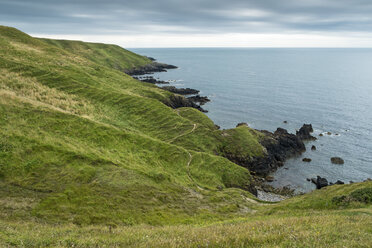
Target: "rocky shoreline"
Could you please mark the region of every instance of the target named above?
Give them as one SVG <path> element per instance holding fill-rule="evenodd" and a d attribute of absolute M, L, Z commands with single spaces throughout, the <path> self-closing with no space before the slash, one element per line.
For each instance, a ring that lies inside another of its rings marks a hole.
<path fill-rule="evenodd" d="M 248 190 L 262 200 L 275 201 L 280 201 L 294 195 L 294 189 L 287 187 L 275 188 L 266 183 L 274 181 L 274 179 L 270 174 L 274 172 L 279 168 L 283 166 L 286 160 L 294 156 L 301 155 L 306 149 L 304 142 L 318 139 L 311 135 L 313 128 L 311 124 L 305 124 L 294 134 L 288 133 L 287 129 L 279 128 L 274 132 L 270 132 L 265 130 L 256 130 L 263 134 L 260 144 L 266 149 L 266 153 L 264 157 L 243 158 L 236 154 L 232 154 L 221 152 L 221 155 L 233 162 L 250 170 L 253 177 L 253 183 Z M 187 88 L 177 88 L 174 86 L 168 86 L 169 82 L 156 79 L 150 75 L 156 72 L 165 72 L 170 69 L 175 69 L 179 67 L 170 65 L 159 63 L 153 58 L 147 57 L 154 62 L 141 68 L 135 68 L 125 72 L 140 81 L 160 85 L 167 85 L 159 88 L 174 93 L 164 104 L 175 109 L 182 107 L 191 107 L 197 109 L 202 112 L 209 112 L 200 107 L 211 100 L 208 97 L 199 95 L 200 91 L 195 89 Z M 307 180 L 315 184 L 317 189 L 320 189 L 327 186 L 335 184 L 345 184 L 340 180 L 334 183 L 330 183 L 324 178 L 317 176 L 317 178 L 308 178 Z M 342 164 L 343 160 L 340 158 L 332 158 L 331 161 L 336 164 Z M 303 162 L 311 162 L 311 158 L 304 158 Z M 315 151 L 316 147 L 312 145 L 311 150 Z M 244 125 L 248 125 L 245 123 L 241 123 L 236 126 Z"/>
<path fill-rule="evenodd" d="M 260 142 L 262 146 L 266 149 L 266 153 L 263 157 L 245 158 L 240 157 L 239 154 L 228 154 L 224 153 L 223 155 L 231 161 L 248 169 L 249 169 L 254 179 L 253 187 L 250 188 L 251 193 L 257 196 L 257 192 L 261 190 L 268 193 L 274 193 L 276 194 L 290 196 L 294 194 L 294 190 L 289 189 L 288 187 L 280 188 L 275 188 L 265 183 L 275 180 L 268 174 L 275 172 L 278 168 L 283 166 L 285 161 L 291 157 L 301 154 L 307 150 L 303 141 L 315 139 L 311 134 L 313 131 L 311 124 L 304 124 L 296 134 L 290 134 L 286 129 L 278 128 L 274 133 L 264 130 L 257 130 L 264 135 Z M 245 125 L 241 123 L 236 126 Z"/>
<path fill-rule="evenodd" d="M 160 89 L 162 89 L 178 95 L 171 96 L 168 100 L 163 103 L 168 106 L 174 108 L 187 107 L 191 107 L 196 109 L 204 113 L 209 112 L 201 107 L 201 106 L 211 101 L 208 97 L 199 95 L 199 90 L 188 88 L 177 88 L 174 86 L 164 86 Z M 170 69 L 177 69 L 177 66 L 160 63 L 156 62 L 156 59 L 148 57 L 153 62 L 150 64 L 125 71 L 125 73 L 131 76 L 135 79 L 144 82 L 158 85 L 165 84 L 169 84 L 169 82 L 156 79 L 152 76 L 148 76 L 156 72 L 165 72 Z"/>
<path fill-rule="evenodd" d="M 266 184 L 268 175 L 284 165 L 285 160 L 292 156 L 298 155 L 306 150 L 303 140 L 312 140 L 317 139 L 309 134 L 313 131 L 311 124 L 305 124 L 296 134 L 289 134 L 286 129 L 278 128 L 274 133 L 264 130 L 256 130 L 264 134 L 261 144 L 267 151 L 266 155 L 263 157 L 247 159 L 243 159 L 235 154 L 222 153 L 221 155 L 233 162 L 249 169 L 253 176 L 254 182 L 249 191 L 258 197 L 258 192 L 262 192 L 260 194 L 275 200 L 284 199 L 283 195 L 287 197 L 293 195 L 293 191 L 287 187 L 278 189 Z M 163 86 L 159 88 L 175 93 L 164 103 L 172 108 L 189 107 L 195 108 L 202 112 L 208 112 L 200 107 L 211 100 L 208 97 L 199 95 L 199 90 L 188 88 L 177 88 L 174 86 Z M 156 79 L 150 75 L 156 72 L 165 72 L 170 69 L 176 69 L 176 66 L 159 63 L 153 58 L 148 58 L 154 62 L 143 67 L 133 69 L 125 72 L 134 78 L 140 81 L 160 85 L 164 85 L 169 84 L 169 82 Z M 248 125 L 245 123 L 239 123 L 238 125 Z"/>

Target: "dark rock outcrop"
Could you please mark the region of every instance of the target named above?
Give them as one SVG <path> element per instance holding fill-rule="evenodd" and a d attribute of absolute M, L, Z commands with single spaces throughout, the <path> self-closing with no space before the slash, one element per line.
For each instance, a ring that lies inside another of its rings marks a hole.
<path fill-rule="evenodd" d="M 312 145 L 311 150 L 314 151 L 317 149 L 315 145 Z"/>
<path fill-rule="evenodd" d="M 195 108 L 202 112 L 206 113 L 207 111 L 203 109 L 200 105 L 195 104 L 192 100 L 189 99 L 179 95 L 172 95 L 168 100 L 163 103 L 170 107 L 175 109 L 177 108 L 186 107 L 190 107 Z"/>
<path fill-rule="evenodd" d="M 151 74 L 155 72 L 165 72 L 169 69 L 174 69 L 179 68 L 173 65 L 164 64 L 164 63 L 153 62 L 151 63 L 141 67 L 138 67 L 130 69 L 124 71 L 125 73 L 132 76 L 135 75 L 140 75 Z"/>
<path fill-rule="evenodd" d="M 317 178 L 312 178 L 311 181 L 313 183 L 316 185 L 317 189 L 320 189 L 324 187 L 328 186 L 328 180 L 325 178 L 319 177 L 321 176 L 317 176 Z"/>
<path fill-rule="evenodd" d="M 272 176 L 268 176 L 265 178 L 267 182 L 273 182 L 274 181 L 274 177 Z"/>
<path fill-rule="evenodd" d="M 177 88 L 173 86 L 165 86 L 161 88 L 168 91 L 179 95 L 173 95 L 168 99 L 163 101 L 163 103 L 172 108 L 189 107 L 195 108 L 204 113 L 209 112 L 205 110 L 200 106 L 210 101 L 207 97 L 203 97 L 199 95 L 193 96 L 187 98 L 181 95 L 194 95 L 199 93 L 199 90 L 188 88 Z M 132 78 L 145 82 L 155 84 L 169 84 L 169 82 L 165 81 L 158 80 L 151 76 L 147 76 L 147 74 L 151 74 L 155 72 L 165 72 L 169 69 L 175 69 L 179 67 L 171 65 L 155 62 L 156 60 L 153 58 L 149 57 L 147 58 L 153 61 L 153 62 L 144 66 L 130 69 L 124 72 L 130 75 L 134 77 Z"/>
<path fill-rule="evenodd" d="M 173 93 L 183 95 L 191 95 L 198 94 L 199 92 L 199 90 L 197 90 L 189 88 L 177 88 L 174 86 L 163 86 L 162 89 L 166 90 Z"/>
<path fill-rule="evenodd" d="M 335 164 L 344 164 L 344 160 L 342 158 L 338 157 L 332 157 L 331 160 L 332 163 Z"/>
<path fill-rule="evenodd" d="M 248 127 L 248 124 L 244 122 L 240 122 L 242 123 L 239 123 L 235 126 L 237 127 L 244 126 Z"/>
<path fill-rule="evenodd" d="M 264 134 L 264 136 L 260 142 L 262 146 L 266 148 L 266 153 L 263 157 L 243 158 L 237 154 L 224 153 L 223 150 L 221 154 L 233 162 L 249 169 L 253 173 L 259 176 L 266 176 L 270 173 L 276 171 L 280 167 L 284 165 L 284 161 L 288 158 L 292 156 L 300 154 L 306 150 L 304 143 L 299 139 L 296 135 L 288 133 L 286 129 L 279 128 L 273 133 L 264 130 L 260 132 Z"/>
<path fill-rule="evenodd" d="M 311 124 L 304 124 L 300 129 L 300 130 L 296 132 L 296 136 L 300 138 L 302 140 L 315 140 L 317 139 L 310 134 L 313 132 L 313 128 Z"/>
<path fill-rule="evenodd" d="M 156 61 L 156 59 L 152 57 L 146 56 L 145 57 L 152 61 Z"/>
<path fill-rule="evenodd" d="M 258 195 L 258 191 L 255 185 L 254 184 L 250 184 L 248 188 L 246 189 L 255 196 L 257 197 Z"/>
<path fill-rule="evenodd" d="M 155 84 L 169 84 L 169 82 L 155 79 L 155 78 L 151 76 L 147 76 L 145 77 L 133 77 L 133 78 L 141 81 L 144 82 Z"/>
<path fill-rule="evenodd" d="M 346 184 L 343 182 L 344 181 L 339 180 L 334 183 L 340 185 Z"/>
<path fill-rule="evenodd" d="M 302 160 L 303 162 L 307 162 L 308 163 L 312 161 L 312 159 L 308 158 L 303 158 Z"/>
<path fill-rule="evenodd" d="M 193 102 L 198 103 L 201 105 L 203 105 L 207 103 L 208 102 L 210 102 L 210 99 L 208 97 L 204 96 L 196 95 L 197 96 L 192 96 L 187 98 L 193 101 Z"/>

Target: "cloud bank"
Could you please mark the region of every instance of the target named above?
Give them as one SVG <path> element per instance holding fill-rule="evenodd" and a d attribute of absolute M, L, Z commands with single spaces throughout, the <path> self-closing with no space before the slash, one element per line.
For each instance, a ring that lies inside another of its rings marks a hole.
<path fill-rule="evenodd" d="M 372 1 L 368 0 L 223 0 L 135 0 L 107 0 L 103 1 L 93 0 L 67 0 L 63 1 L 47 0 L 0 0 L 0 23 L 4 25 L 13 26 L 32 34 L 57 38 L 71 38 L 114 43 L 135 47 L 168 46 L 261 46 L 294 46 L 372 46 Z"/>

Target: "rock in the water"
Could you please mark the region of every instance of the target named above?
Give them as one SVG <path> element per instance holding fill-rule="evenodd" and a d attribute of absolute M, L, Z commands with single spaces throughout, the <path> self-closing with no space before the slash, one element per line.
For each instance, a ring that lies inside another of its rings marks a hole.
<path fill-rule="evenodd" d="M 283 121 L 284 124 L 288 124 L 288 121 Z"/>
<path fill-rule="evenodd" d="M 152 61 L 156 61 L 156 59 L 152 57 L 146 56 L 144 57 L 146 57 Z"/>
<path fill-rule="evenodd" d="M 321 137 L 324 135 L 321 133 L 318 135 Z"/>
<path fill-rule="evenodd" d="M 310 134 L 313 132 L 313 128 L 311 124 L 304 124 L 300 129 L 300 130 L 296 132 L 296 136 L 298 137 L 302 140 L 314 140 L 317 139 Z"/>
<path fill-rule="evenodd" d="M 310 182 L 312 180 L 309 178 L 305 179 Z"/>
<path fill-rule="evenodd" d="M 266 179 L 267 182 L 273 182 L 274 181 L 274 177 L 272 176 L 267 176 Z"/>
<path fill-rule="evenodd" d="M 315 145 L 314 144 L 311 148 L 312 151 L 315 151 L 317 149 Z"/>
<path fill-rule="evenodd" d="M 331 132 L 327 132 L 327 135 L 332 135 L 332 133 Z"/>
<path fill-rule="evenodd" d="M 241 123 L 239 123 L 235 126 L 238 127 L 243 126 L 247 126 L 248 128 L 248 124 L 243 122 Z"/>
<path fill-rule="evenodd" d="M 314 178 L 311 179 L 312 182 L 316 185 L 317 189 L 320 189 L 324 187 L 328 186 L 328 182 L 327 179 L 323 178 L 319 176 L 318 175 L 316 179 Z"/>
<path fill-rule="evenodd" d="M 339 180 L 334 184 L 336 184 L 340 185 L 345 184 L 343 181 Z"/>
<path fill-rule="evenodd" d="M 302 161 L 305 162 L 311 162 L 313 160 L 309 158 L 303 158 Z"/>
<path fill-rule="evenodd" d="M 210 102 L 210 99 L 208 97 L 204 96 L 196 95 L 197 96 L 192 96 L 187 98 L 192 101 L 201 104 L 199 105 L 204 105 L 205 103 Z"/>
<path fill-rule="evenodd" d="M 342 158 L 338 157 L 332 157 L 331 160 L 332 163 L 335 164 L 344 164 L 344 160 Z"/>

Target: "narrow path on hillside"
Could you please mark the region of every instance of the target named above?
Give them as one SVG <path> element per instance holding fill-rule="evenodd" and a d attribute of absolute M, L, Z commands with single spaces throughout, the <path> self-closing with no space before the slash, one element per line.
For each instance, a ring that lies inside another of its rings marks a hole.
<path fill-rule="evenodd" d="M 201 187 L 200 187 L 192 177 L 191 175 L 190 166 L 191 163 L 193 158 L 192 154 L 188 151 L 187 152 L 189 156 L 189 159 L 186 166 L 187 174 L 188 178 L 189 176 L 190 181 L 192 181 L 196 186 L 199 190 L 205 190 Z M 193 132 L 194 132 L 197 127 L 197 124 L 195 123 L 194 122 L 192 130 L 183 134 L 177 136 L 170 140 L 169 143 L 171 143 L 178 138 L 184 136 Z M 179 109 L 176 109 L 176 114 L 180 116 L 181 117 Z"/>
<path fill-rule="evenodd" d="M 168 143 L 172 143 L 173 142 L 177 139 L 183 136 L 193 133 L 197 127 L 197 124 L 195 123 L 194 122 L 192 130 L 189 131 L 179 135 L 175 137 L 168 141 Z"/>
<path fill-rule="evenodd" d="M 189 178 L 195 185 L 199 190 L 205 190 L 201 187 L 200 187 L 192 177 L 191 175 L 190 166 L 191 163 L 193 158 L 192 154 L 188 151 L 187 151 L 189 155 L 189 161 L 188 161 L 186 169 L 187 169 L 187 174 Z"/>

